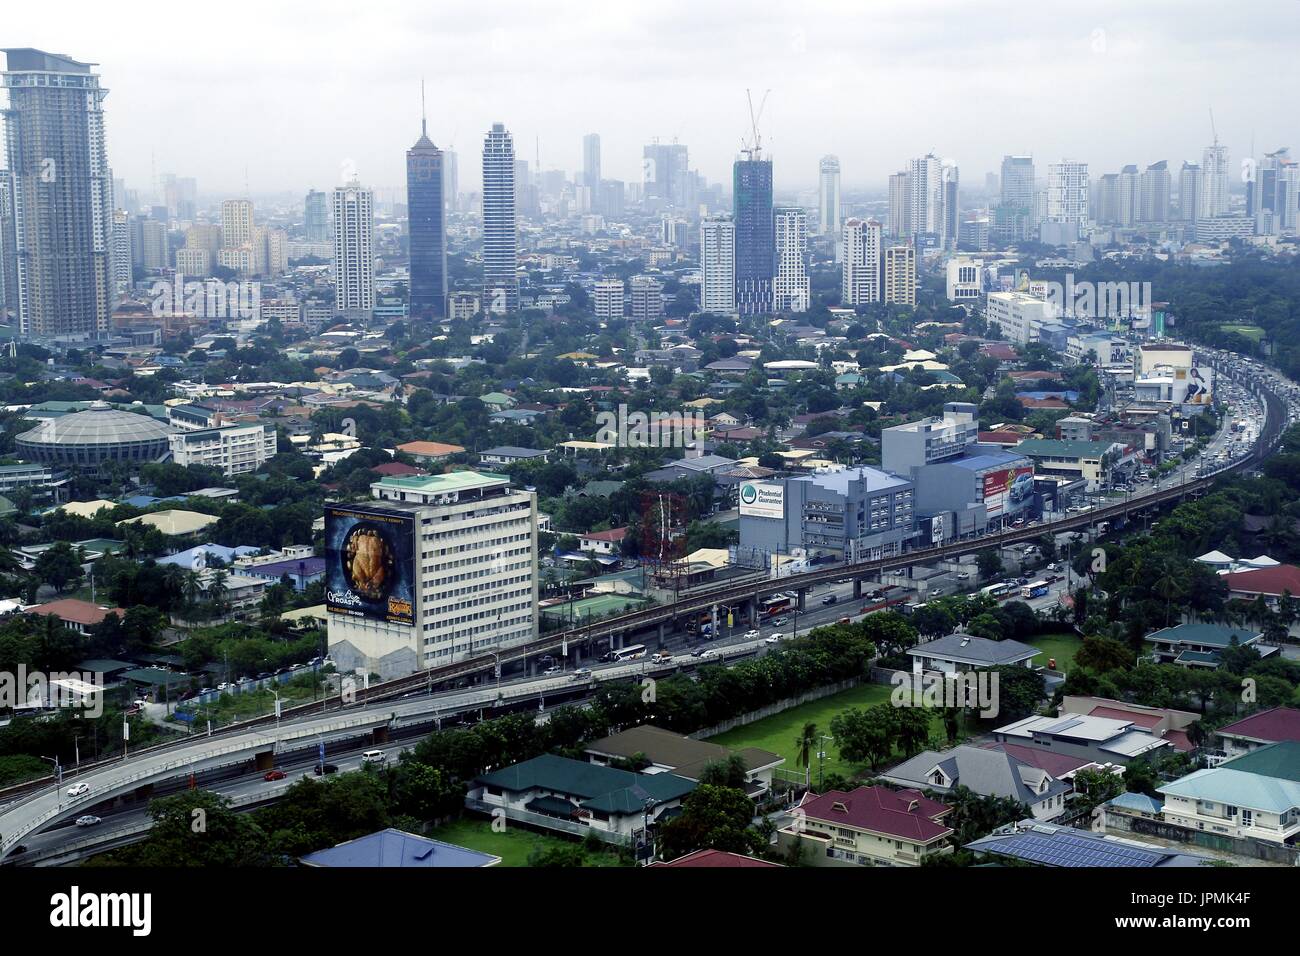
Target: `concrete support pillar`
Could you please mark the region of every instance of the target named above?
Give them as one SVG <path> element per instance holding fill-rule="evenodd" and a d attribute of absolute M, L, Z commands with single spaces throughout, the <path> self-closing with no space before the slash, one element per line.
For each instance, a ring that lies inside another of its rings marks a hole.
<path fill-rule="evenodd" d="M 797 590 L 797 607 L 800 612 L 804 612 L 805 608 L 806 594 L 807 590 L 806 588 L 801 588 Z"/>
<path fill-rule="evenodd" d="M 663 649 L 665 643 L 666 629 L 666 623 L 661 621 L 657 626 L 656 639 L 656 645 L 658 649 Z"/>
<path fill-rule="evenodd" d="M 853 578 L 853 599 L 856 601 L 861 599 L 863 590 L 862 583 L 862 579 L 858 578 Z"/>

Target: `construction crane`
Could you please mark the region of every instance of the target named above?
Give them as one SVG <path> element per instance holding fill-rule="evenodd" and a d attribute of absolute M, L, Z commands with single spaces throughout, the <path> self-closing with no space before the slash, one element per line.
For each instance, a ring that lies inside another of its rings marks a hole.
<path fill-rule="evenodd" d="M 750 160 L 757 160 L 761 158 L 761 138 L 758 125 L 762 115 L 770 89 L 765 91 L 756 114 L 754 109 L 751 90 L 747 89 L 746 91 L 750 117 L 752 139 L 747 141 L 742 138 L 741 152 Z"/>

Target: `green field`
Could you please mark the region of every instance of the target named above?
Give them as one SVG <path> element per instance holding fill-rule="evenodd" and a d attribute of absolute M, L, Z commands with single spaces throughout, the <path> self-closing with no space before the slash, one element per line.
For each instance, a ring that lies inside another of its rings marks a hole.
<path fill-rule="evenodd" d="M 480 818 L 466 818 L 438 827 L 428 835 L 433 839 L 501 857 L 500 867 L 527 867 L 530 853 L 536 848 L 545 849 L 557 846 L 570 845 L 576 842 L 546 835 L 510 823 L 504 832 L 493 832 L 490 821 Z M 587 866 L 618 866 L 617 856 L 612 852 L 587 854 Z"/>
<path fill-rule="evenodd" d="M 890 685 L 864 684 L 828 697 L 807 703 L 711 738 L 712 742 L 734 749 L 756 747 L 776 753 L 787 758 L 782 770 L 795 771 L 803 770 L 796 763 L 796 741 L 807 721 L 816 724 L 819 733 L 829 735 L 832 718 L 843 711 L 856 707 L 860 709 L 889 701 L 894 688 Z M 832 741 L 827 746 L 824 768 L 825 774 L 838 773 L 850 778 L 871 775 L 867 764 L 855 764 L 841 759 Z M 943 736 L 942 719 L 936 714 L 932 721 L 932 735 Z M 819 767 L 815 758 L 812 764 L 812 778 L 815 785 Z"/>
<path fill-rule="evenodd" d="M 1067 675 L 1073 667 L 1074 658 L 1081 645 L 1081 639 L 1075 635 L 1067 633 L 1061 633 L 1037 636 L 1023 641 L 1029 646 L 1040 648 L 1042 652 L 1031 661 L 1036 666 L 1046 667 L 1050 658 L 1056 660 L 1056 671 Z"/>
<path fill-rule="evenodd" d="M 1221 325 L 1220 329 L 1225 332 L 1234 333 L 1238 334 L 1257 342 L 1261 341 L 1265 334 L 1265 330 L 1261 327 L 1253 325 L 1241 324 L 1235 324 L 1233 325 Z"/>

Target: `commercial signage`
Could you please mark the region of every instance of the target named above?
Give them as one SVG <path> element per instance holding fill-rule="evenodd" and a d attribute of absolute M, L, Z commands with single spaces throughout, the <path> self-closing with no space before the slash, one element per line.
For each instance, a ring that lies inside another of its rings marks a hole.
<path fill-rule="evenodd" d="M 1017 468 L 1003 469 L 985 474 L 983 482 L 983 496 L 986 512 L 990 517 L 1021 510 L 1031 500 L 1033 491 L 1033 466 L 1022 466 Z"/>
<path fill-rule="evenodd" d="M 746 482 L 739 487 L 739 512 L 743 516 L 784 519 L 784 485 L 779 483 L 763 482 Z"/>
<path fill-rule="evenodd" d="M 374 507 L 326 506 L 325 516 L 326 556 L 325 594 L 327 611 L 332 614 L 365 618 L 410 626 L 414 626 L 415 570 L 415 518 L 411 514 Z"/>
<path fill-rule="evenodd" d="M 1174 391 L 1175 401 L 1185 405 L 1207 406 L 1213 404 L 1213 370 L 1207 367 L 1193 367 L 1189 369 L 1175 369 L 1175 383 Z"/>

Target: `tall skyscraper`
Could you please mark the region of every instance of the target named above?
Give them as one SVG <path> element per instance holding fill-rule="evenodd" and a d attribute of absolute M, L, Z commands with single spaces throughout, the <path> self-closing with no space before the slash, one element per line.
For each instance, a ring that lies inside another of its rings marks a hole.
<path fill-rule="evenodd" d="M 1123 167 L 1120 172 L 1118 182 L 1118 197 L 1117 224 L 1125 227 L 1134 225 L 1140 217 L 1140 176 L 1136 164 L 1130 164 Z"/>
<path fill-rule="evenodd" d="M 818 231 L 820 235 L 838 235 L 841 227 L 841 172 L 839 158 L 828 154 L 819 161 L 819 216 Z"/>
<path fill-rule="evenodd" d="M 870 219 L 850 218 L 844 222 L 841 295 L 841 304 L 845 306 L 857 306 L 883 301 L 882 249 L 882 228 L 878 220 Z"/>
<path fill-rule="evenodd" d="M 810 303 L 810 281 L 808 269 L 808 235 L 807 212 L 801 207 L 777 207 L 774 212 L 777 258 L 777 269 L 774 281 L 774 309 L 779 312 L 802 313 L 808 310 Z"/>
<path fill-rule="evenodd" d="M 593 198 L 600 185 L 601 179 L 601 142 L 599 134 L 591 133 L 583 136 L 583 173 L 582 184 L 593 190 Z"/>
<path fill-rule="evenodd" d="M 118 299 L 131 288 L 133 279 L 131 245 L 131 234 L 129 217 L 124 209 L 114 210 L 111 238 L 111 271 L 114 294 Z"/>
<path fill-rule="evenodd" d="M 1108 173 L 1100 176 L 1091 188 L 1090 205 L 1093 218 L 1097 223 L 1107 225 L 1116 225 L 1120 223 L 1120 173 Z"/>
<path fill-rule="evenodd" d="M 111 172 L 106 157 L 102 104 L 107 93 L 87 63 L 33 49 L 6 49 L 7 67 L 0 77 L 8 93 L 9 105 L 4 116 L 13 236 L 4 243 L 16 287 L 18 334 L 29 337 L 65 335 L 97 337 L 107 332 L 113 301 L 111 246 L 113 219 Z"/>
<path fill-rule="evenodd" d="M 443 153 L 444 181 L 444 195 L 448 212 L 455 212 L 459 210 L 458 159 L 458 155 L 454 150 L 446 149 Z"/>
<path fill-rule="evenodd" d="M 1228 150 L 1226 146 L 1218 144 L 1217 139 L 1214 144 L 1205 148 L 1203 154 L 1202 167 L 1203 187 L 1200 199 L 1200 218 L 1206 219 L 1226 215 L 1229 210 L 1229 197 Z"/>
<path fill-rule="evenodd" d="M 946 250 L 956 250 L 959 238 L 960 214 L 959 183 L 959 173 L 957 165 L 944 163 L 941 170 L 941 177 L 943 193 L 943 200 L 941 222 L 941 238 L 942 248 Z"/>
<path fill-rule="evenodd" d="M 1142 174 L 1140 183 L 1139 218 L 1143 223 L 1163 223 L 1168 221 L 1171 184 L 1167 161 L 1162 160 L 1148 166 Z"/>
<path fill-rule="evenodd" d="M 941 243 L 944 220 L 944 204 L 945 194 L 943 172 L 943 163 L 931 153 L 923 157 L 911 160 L 908 168 L 909 202 L 909 236 L 913 236 L 923 243 Z"/>
<path fill-rule="evenodd" d="M 735 222 L 730 216 L 705 217 L 701 224 L 700 261 L 701 265 L 701 284 L 700 309 L 704 312 L 725 315 L 736 311 L 735 286 Z"/>
<path fill-rule="evenodd" d="M 1202 171 L 1199 165 L 1184 161 L 1180 170 L 1178 191 L 1179 201 L 1179 220 L 1194 222 L 1198 216 L 1201 190 L 1202 190 Z"/>
<path fill-rule="evenodd" d="M 1040 229 L 1040 236 L 1043 242 L 1050 244 L 1062 244 L 1075 242 L 1089 224 L 1089 179 L 1087 163 L 1067 159 L 1048 166 L 1048 185 L 1045 200 L 1044 221 Z"/>
<path fill-rule="evenodd" d="M 775 227 L 773 215 L 773 168 L 771 160 L 750 158 L 737 160 L 733 166 L 733 200 L 734 204 L 736 307 L 740 315 L 759 315 L 773 311 L 773 286 L 776 264 Z M 750 156 L 758 156 L 756 149 Z"/>
<path fill-rule="evenodd" d="M 646 199 L 656 199 L 684 210 L 688 208 L 694 192 L 690 178 L 687 146 L 675 143 L 671 144 L 652 143 L 643 147 L 643 179 L 644 195 Z"/>
<path fill-rule="evenodd" d="M 368 313 L 373 311 L 375 304 L 374 281 L 374 244 L 373 193 L 355 180 L 347 185 L 335 188 L 333 192 L 334 274 L 336 290 L 336 311 Z"/>
<path fill-rule="evenodd" d="M 445 177 L 443 152 L 427 137 L 427 123 L 422 116 L 422 135 L 406 154 L 409 239 L 410 316 L 441 318 L 446 316 L 447 275 L 446 260 L 445 200 L 444 195 Z"/>
<path fill-rule="evenodd" d="M 1000 202 L 993 210 L 992 232 L 1001 240 L 1011 242 L 1027 239 L 1032 231 L 1035 186 L 1034 179 L 1034 167 L 1032 157 L 1007 155 L 1002 160 L 1000 178 Z"/>
<path fill-rule="evenodd" d="M 907 169 L 893 174 L 889 178 L 888 201 L 889 205 L 888 234 L 895 239 L 911 235 L 911 194 L 910 175 Z"/>
<path fill-rule="evenodd" d="M 251 245 L 253 237 L 254 223 L 254 208 L 251 200 L 241 199 L 223 201 L 221 206 L 223 246 L 227 248 L 238 248 Z"/>
<path fill-rule="evenodd" d="M 310 242 L 328 242 L 330 237 L 330 213 L 329 200 L 325 192 L 310 189 L 305 198 L 305 211 L 304 228 L 306 240 Z"/>
<path fill-rule="evenodd" d="M 486 312 L 504 313 L 517 311 L 519 304 L 517 268 L 516 167 L 513 139 L 502 123 L 495 123 L 485 137 L 482 158 L 483 267 L 484 271 L 483 306 Z"/>

